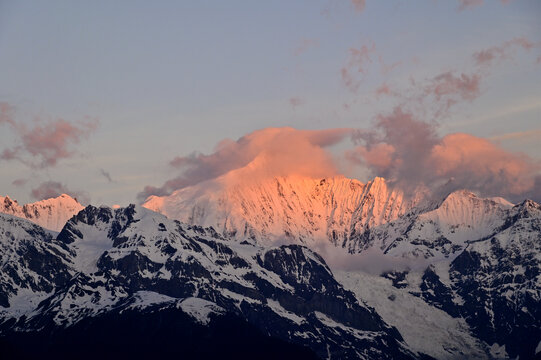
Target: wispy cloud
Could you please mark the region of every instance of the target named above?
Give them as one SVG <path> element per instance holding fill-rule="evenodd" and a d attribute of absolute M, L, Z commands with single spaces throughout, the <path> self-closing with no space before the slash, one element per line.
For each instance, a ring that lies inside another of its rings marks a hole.
<path fill-rule="evenodd" d="M 399 61 L 390 64 L 386 64 L 382 56 L 380 55 L 378 55 L 378 62 L 380 66 L 381 70 L 381 72 L 383 75 L 387 75 L 394 70 L 399 67 L 402 63 L 403 62 Z"/>
<path fill-rule="evenodd" d="M 299 56 L 304 53 L 308 51 L 308 50 L 316 47 L 319 46 L 319 41 L 316 39 L 301 39 L 301 40 L 294 50 L 293 53 L 295 56 Z"/>
<path fill-rule="evenodd" d="M 12 181 L 12 185 L 16 186 L 17 187 L 21 187 L 25 185 L 28 181 L 28 179 L 20 178 Z"/>
<path fill-rule="evenodd" d="M 100 168 L 100 174 L 109 182 L 113 182 L 113 180 L 109 172 L 105 171 L 104 169 Z"/>
<path fill-rule="evenodd" d="M 359 48 L 349 48 L 349 57 L 345 66 L 340 69 L 341 76 L 344 86 L 353 93 L 357 92 L 363 79 L 367 72 L 368 65 L 373 62 L 373 57 L 376 50 L 375 43 L 372 42 L 370 46 L 364 45 Z"/>
<path fill-rule="evenodd" d="M 351 4 L 352 4 L 355 11 L 359 13 L 361 13 L 365 10 L 366 4 L 366 0 L 351 0 Z"/>
<path fill-rule="evenodd" d="M 480 84 L 482 79 L 481 74 L 477 73 L 468 74 L 464 73 L 459 74 L 449 71 L 438 75 L 430 80 L 423 90 L 422 96 L 424 101 L 429 96 L 433 101 L 436 110 L 434 115 L 436 118 L 443 114 L 446 114 L 452 106 L 462 101 L 466 101 L 471 102 L 480 96 Z"/>
<path fill-rule="evenodd" d="M 512 59 L 517 50 L 530 50 L 538 45 L 523 37 L 518 37 L 504 42 L 500 45 L 477 51 L 472 54 L 472 64 L 461 70 L 454 69 L 447 70 L 429 78 L 419 79 L 410 78 L 410 85 L 405 88 L 398 88 L 386 82 L 374 90 L 376 98 L 384 95 L 392 97 L 399 103 L 395 104 L 412 113 L 423 115 L 424 117 L 439 120 L 448 116 L 454 106 L 465 102 L 470 103 L 477 99 L 482 93 L 484 81 L 491 75 L 495 63 L 508 59 Z M 351 80 L 353 90 L 358 83 Z"/>
<path fill-rule="evenodd" d="M 483 5 L 484 1 L 482 0 L 458 0 L 459 4 L 458 10 L 461 11 L 468 9 L 469 9 Z"/>
<path fill-rule="evenodd" d="M 98 124 L 97 120 L 90 120 L 77 123 L 73 123 L 62 119 L 58 119 L 50 121 L 41 121 L 37 120 L 32 126 L 19 122 L 14 119 L 14 108 L 9 104 L 3 102 L 0 106 L 0 125 L 8 125 L 15 136 L 18 144 L 10 148 L 5 148 L 0 154 L 0 159 L 5 160 L 18 160 L 34 168 L 45 168 L 55 166 L 59 160 L 68 158 L 73 156 L 77 152 L 71 148 L 78 144 L 96 130 Z"/>
<path fill-rule="evenodd" d="M 303 104 L 304 104 L 304 100 L 299 97 L 296 96 L 294 97 L 289 98 L 289 103 L 292 108 L 295 109 Z"/>
<path fill-rule="evenodd" d="M 478 51 L 473 54 L 473 58 L 477 66 L 491 66 L 494 61 L 500 61 L 507 58 L 512 58 L 515 50 L 521 48 L 528 51 L 535 47 L 536 45 L 524 37 L 518 37 L 511 40 L 506 41 L 500 45 L 491 47 Z"/>
<path fill-rule="evenodd" d="M 532 130 L 516 132 L 513 132 L 497 135 L 491 137 L 490 140 L 495 141 L 516 140 L 537 139 L 537 140 L 541 139 L 541 129 L 534 129 Z"/>
<path fill-rule="evenodd" d="M 385 95 L 391 95 L 392 93 L 392 92 L 388 84 L 386 83 L 384 83 L 378 87 L 375 91 L 375 93 L 377 97 Z"/>

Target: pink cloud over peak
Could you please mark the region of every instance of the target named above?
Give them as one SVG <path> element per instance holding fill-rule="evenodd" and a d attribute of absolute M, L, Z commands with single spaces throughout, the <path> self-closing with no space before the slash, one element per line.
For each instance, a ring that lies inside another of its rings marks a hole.
<path fill-rule="evenodd" d="M 509 152 L 486 139 L 463 133 L 449 134 L 441 137 L 436 134 L 436 125 L 423 122 L 417 119 L 397 106 L 391 114 L 379 116 L 373 130 L 360 132 L 356 136 L 358 146 L 347 152 L 346 157 L 354 163 L 368 167 L 374 176 L 382 176 L 394 182 L 406 190 L 411 190 L 423 185 L 435 191 L 446 183 L 446 190 L 452 190 L 464 188 L 490 196 L 506 196 L 512 199 L 520 199 L 533 193 L 540 179 L 541 164 L 523 154 Z"/>
<path fill-rule="evenodd" d="M 198 153 L 194 153 L 188 156 L 176 157 L 170 162 L 170 166 L 179 170 L 180 174 L 176 177 L 167 181 L 160 187 L 147 186 L 139 196 L 144 201 L 149 195 L 166 195 L 174 191 L 199 182 L 215 179 L 235 171 L 237 175 L 230 176 L 227 180 L 240 182 L 255 181 L 269 177 L 295 175 L 314 177 L 324 177 L 334 175 L 337 171 L 332 158 L 325 148 L 340 142 L 352 134 L 352 129 L 300 130 L 286 127 L 284 128 L 267 128 L 255 131 L 244 136 L 235 141 L 227 139 L 222 141 L 215 147 L 214 152 L 208 155 Z"/>
<path fill-rule="evenodd" d="M 85 204 L 89 203 L 90 199 L 86 193 L 79 191 L 72 191 L 63 184 L 59 182 L 51 181 L 45 181 L 47 182 L 42 182 L 39 186 L 31 190 L 31 197 L 37 200 L 41 200 L 58 197 L 63 194 L 69 195 L 72 197 L 77 199 L 80 203 Z"/>

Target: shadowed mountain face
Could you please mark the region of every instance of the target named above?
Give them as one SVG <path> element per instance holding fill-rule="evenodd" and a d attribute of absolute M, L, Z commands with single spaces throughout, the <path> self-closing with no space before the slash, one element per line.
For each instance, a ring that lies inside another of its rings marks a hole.
<path fill-rule="evenodd" d="M 415 358 L 414 354 L 406 348 L 398 331 L 384 322 L 372 309 L 361 303 L 338 283 L 321 257 L 304 247 L 295 245 L 266 249 L 254 245 L 228 242 L 213 230 L 185 225 L 145 209 L 132 206 L 117 210 L 89 206 L 69 221 L 56 239 L 35 225 L 6 215 L 0 215 L 4 235 L 8 232 L 14 236 L 2 238 L 2 245 L 29 243 L 11 250 L 11 260 L 2 266 L 2 286 L 6 289 L 0 328 L 4 340 L 17 351 L 22 351 L 20 345 L 29 341 L 42 348 L 58 351 L 59 345 L 85 331 L 97 341 L 116 327 L 148 328 L 156 318 L 178 318 L 184 324 L 176 333 L 200 333 L 219 342 L 230 339 L 231 334 L 223 331 L 226 319 L 231 320 L 233 330 L 253 333 L 254 344 L 275 345 L 277 354 L 288 349 L 308 357 L 316 355 L 325 359 L 330 354 L 342 358 Z M 23 262 L 35 252 L 39 255 L 42 269 Z M 59 270 L 51 274 L 47 272 L 47 263 Z M 249 354 L 253 349 L 250 345 L 238 351 Z M 112 328 L 99 329 L 113 319 L 119 319 L 112 322 Z M 14 262 L 22 264 L 13 270 L 8 264 Z M 196 352 L 201 343 L 196 342 L 190 350 Z M 134 330 L 134 340 L 142 336 Z M 158 337 L 160 331 L 156 330 L 150 335 Z"/>

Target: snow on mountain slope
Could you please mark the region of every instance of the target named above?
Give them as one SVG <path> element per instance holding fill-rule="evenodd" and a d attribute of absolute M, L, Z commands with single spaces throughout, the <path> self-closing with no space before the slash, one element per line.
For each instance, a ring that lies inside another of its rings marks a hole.
<path fill-rule="evenodd" d="M 218 317 L 231 315 L 278 339 L 309 347 L 322 357 L 362 358 L 409 357 L 425 354 L 441 359 L 451 358 L 532 357 L 541 338 L 541 247 L 541 206 L 531 200 L 513 206 L 500 198 L 482 198 L 466 191 L 456 191 L 439 200 L 417 206 L 406 203 L 380 179 L 365 185 L 343 178 L 316 180 L 305 178 L 277 178 L 262 185 L 252 182 L 249 187 L 232 187 L 228 193 L 210 190 L 208 186 L 183 189 L 198 206 L 186 207 L 181 198 L 154 198 L 154 206 L 178 206 L 194 222 L 223 223 L 219 230 L 184 224 L 147 209 L 134 206 L 121 209 L 89 206 L 70 219 L 58 235 L 16 217 L 0 214 L 0 244 L 3 258 L 0 274 L 0 333 L 57 328 L 71 329 L 92 319 L 107 319 L 127 313 L 181 312 L 197 324 L 212 327 Z M 400 258 L 423 263 L 423 267 L 370 275 L 357 272 L 332 272 L 320 256 L 303 246 L 262 246 L 259 235 L 276 241 L 286 228 L 289 237 L 302 234 L 300 241 L 314 246 L 310 236 L 329 237 L 334 244 L 354 253 L 373 247 L 392 259 Z M 248 213 L 259 225 L 258 230 L 243 218 Z M 239 241 L 231 241 L 228 233 Z"/>
<path fill-rule="evenodd" d="M 430 322 L 441 318 L 441 310 L 453 318 L 451 322 L 442 318 L 441 321 L 458 330 L 457 324 L 465 322 L 469 328 L 466 335 L 477 338 L 492 357 L 529 359 L 534 357 L 536 347 L 541 338 L 541 205 L 528 200 L 509 208 L 508 204 L 495 203 L 489 199 L 480 199 L 470 194 L 456 194 L 461 196 L 460 205 L 469 210 L 462 213 L 452 206 L 445 206 L 447 199 L 435 210 L 410 219 L 402 219 L 403 223 L 390 223 L 385 227 L 393 231 L 370 234 L 377 239 L 386 233 L 393 242 L 387 247 L 389 256 L 417 256 L 430 259 L 430 265 L 425 269 L 408 269 L 383 273 L 383 277 L 389 280 L 396 289 L 374 289 L 374 285 L 384 280 L 368 283 L 360 280 L 364 275 L 347 274 L 341 277 L 360 298 L 376 308 L 382 317 L 399 329 L 408 343 L 413 349 L 431 354 L 441 351 L 440 347 L 422 350 L 415 341 L 408 336 L 424 325 L 422 321 L 418 328 L 409 329 L 406 322 L 397 323 L 403 316 L 412 317 L 416 312 L 405 310 L 397 310 L 396 319 L 390 319 L 384 314 L 395 305 L 383 300 L 376 300 L 372 291 L 388 293 L 394 297 L 393 301 L 406 301 L 400 307 L 407 307 L 409 295 L 418 297 L 419 309 L 425 309 Z M 476 216 L 484 221 L 468 223 L 471 214 L 478 212 Z M 470 351 L 475 348 L 465 343 L 456 349 Z M 466 233 L 451 240 L 454 231 Z M 439 325 L 431 325 L 437 338 Z M 418 237 L 419 233 L 429 226 L 434 226 Z M 451 194 L 449 204 L 457 203 Z M 462 339 L 453 334 L 453 340 Z M 445 340 L 438 344 L 450 344 Z"/>
<path fill-rule="evenodd" d="M 34 306 L 57 286 L 72 276 L 74 272 L 69 267 L 69 253 L 63 245 L 54 240 L 55 233 L 44 229 L 26 220 L 6 214 L 0 214 L 0 307 L 11 307 L 11 311 L 18 313 Z"/>
<path fill-rule="evenodd" d="M 15 311 L 12 307 L 18 295 L 12 292 L 7 294 L 0 320 L 0 335 L 15 336 L 21 333 L 37 332 L 56 333 L 85 324 L 136 310 L 142 314 L 155 311 L 182 312 L 199 324 L 211 326 L 216 316 L 232 316 L 274 338 L 310 348 L 321 357 L 362 358 L 414 358 L 415 354 L 408 350 L 396 329 L 387 325 L 376 313 L 339 284 L 322 258 L 305 247 L 294 245 L 266 248 L 243 242 L 228 241 L 212 229 L 186 225 L 144 208 L 132 206 L 115 210 L 105 207 L 88 206 L 68 221 L 56 239 L 37 237 L 34 241 L 59 249 L 42 254 L 45 263 L 55 261 L 69 274 L 50 273 L 52 278 L 45 286 L 32 289 L 41 301 L 23 311 Z M 10 279 L 13 275 L 9 268 L 1 268 L 0 279 Z M 17 273 L 31 272 L 32 265 L 23 263 Z M 16 219 L 34 227 L 26 221 Z"/>
<path fill-rule="evenodd" d="M 472 193 L 464 190 L 458 190 L 448 195 L 440 202 L 425 210 L 421 208 L 413 208 L 410 212 L 395 220 L 372 228 L 360 238 L 358 242 L 352 242 L 354 253 L 370 247 L 377 247 L 389 255 L 398 257 L 431 259 L 431 261 L 436 261 L 446 258 L 456 256 L 464 249 L 468 242 L 480 239 L 490 235 L 503 225 L 511 210 L 512 205 L 504 201 L 498 201 L 479 197 Z"/>
<path fill-rule="evenodd" d="M 533 357 L 537 345 L 541 338 L 541 205 L 530 200 L 526 200 L 510 209 L 509 214 L 503 225 L 492 234 L 483 239 L 469 243 L 466 249 L 450 264 L 450 280 L 454 286 L 454 290 L 465 302 L 462 313 L 467 322 L 472 326 L 474 333 L 489 343 L 497 343 L 505 346 L 509 355 L 524 358 Z"/>
<path fill-rule="evenodd" d="M 432 199 L 420 190 L 412 197 L 405 197 L 402 192 L 389 186 L 383 178 L 377 178 L 366 184 L 343 177 L 316 180 L 304 177 L 290 176 L 232 185 L 226 179 L 221 178 L 179 190 L 169 196 L 149 198 L 143 206 L 187 223 L 213 227 L 223 235 L 241 240 L 251 238 L 265 245 L 283 241 L 304 244 L 317 248 L 318 244 L 329 242 L 351 253 L 359 253 L 369 248 L 378 248 L 392 256 L 438 260 L 458 253 L 463 250 L 467 242 L 488 236 L 501 225 L 512 204 L 501 198 L 481 198 L 470 192 L 463 190 L 454 191 L 441 199 Z"/>
<path fill-rule="evenodd" d="M 398 327 L 414 350 L 441 358 L 480 357 L 509 357 L 532 358 L 541 337 L 541 306 L 541 216 L 540 205 L 528 200 L 516 206 L 501 198 L 483 198 L 465 190 L 455 191 L 440 199 L 411 200 L 407 203 L 398 191 L 390 190 L 383 179 L 376 179 L 354 194 L 346 192 L 335 194 L 327 189 L 321 189 L 333 199 L 349 197 L 354 200 L 347 212 L 320 201 L 316 202 L 329 212 L 347 213 L 339 228 L 328 228 L 325 232 L 316 234 L 353 253 L 361 253 L 368 249 L 382 251 L 382 260 L 389 262 L 391 268 L 397 264 L 410 264 L 401 270 L 384 275 L 396 289 L 375 289 L 376 281 L 366 286 L 366 278 L 353 282 L 351 289 L 356 291 L 360 298 L 375 307 L 388 322 Z M 255 214 L 245 212 L 240 214 L 251 227 L 257 214 L 265 214 L 282 208 L 295 209 L 290 200 L 298 194 L 283 192 L 285 205 L 255 201 Z M 406 326 L 414 314 L 403 308 L 415 303 L 428 318 L 416 328 Z M 164 208 L 178 215 L 174 208 L 168 209 L 169 204 L 183 205 L 177 202 L 183 195 L 183 189 L 169 197 L 159 199 Z M 276 236 L 289 234 L 282 225 L 269 230 Z M 389 296 L 402 302 L 376 300 L 387 291 Z M 433 344 L 417 337 L 426 339 L 431 336 L 438 339 Z M 213 202 L 208 203 L 205 211 L 212 214 Z M 303 222 L 306 217 L 303 212 L 299 217 L 288 216 Z M 396 313 L 385 315 L 389 309 L 395 309 Z M 301 238 L 309 247 L 315 244 Z M 231 203 L 226 196 L 220 203 Z M 304 237 L 317 233 L 313 231 L 305 233 Z M 200 194 L 196 190 L 194 199 L 198 199 Z M 293 239 L 299 232 L 291 231 Z M 254 232 L 258 236 L 265 231 Z"/>
<path fill-rule="evenodd" d="M 380 276 L 372 275 L 361 272 L 348 272 L 340 271 L 335 273 L 339 281 L 348 289 L 354 291 L 360 300 L 375 308 L 385 321 L 397 327 L 407 344 L 414 350 L 431 356 L 437 359 L 459 359 L 468 358 L 485 359 L 489 358 L 490 347 L 473 336 L 467 323 L 461 318 L 453 317 L 444 311 L 432 306 L 419 297 L 411 294 L 407 290 L 394 287 L 389 279 Z"/>
<path fill-rule="evenodd" d="M 376 226 L 397 218 L 412 207 L 413 201 L 405 201 L 402 193 L 389 188 L 383 178 L 377 178 L 367 184 L 363 184 L 356 180 L 340 177 L 318 179 L 296 176 L 270 178 L 255 182 L 229 184 L 226 178 L 220 178 L 176 191 L 172 195 L 163 197 L 151 196 L 143 206 L 172 218 L 191 224 L 213 227 L 223 235 L 236 238 L 240 240 L 250 238 L 263 242 L 271 243 L 284 238 L 306 244 L 329 240 L 336 245 L 342 247 L 348 246 L 350 237 L 360 233 L 371 227 Z"/>
<path fill-rule="evenodd" d="M 12 200 L 8 196 L 4 197 L 0 197 L 0 213 L 5 213 L 29 220 L 47 229 L 55 231 L 60 231 L 66 222 L 70 218 L 84 208 L 84 207 L 69 195 L 63 194 L 56 198 L 52 198 L 20 206 L 16 200 Z"/>

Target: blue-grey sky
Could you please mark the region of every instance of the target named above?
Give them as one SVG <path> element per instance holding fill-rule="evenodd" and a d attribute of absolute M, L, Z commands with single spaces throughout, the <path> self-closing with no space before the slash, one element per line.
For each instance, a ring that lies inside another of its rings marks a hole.
<path fill-rule="evenodd" d="M 391 113 L 399 103 L 407 107 L 425 122 L 437 122 L 439 135 L 462 132 L 489 139 L 510 152 L 523 152 L 537 161 L 541 158 L 541 4 L 538 0 L 412 1 L 339 0 L 273 1 L 0 1 L 0 102 L 9 105 L 9 116 L 17 125 L 0 121 L 0 151 L 12 150 L 0 159 L 0 194 L 8 194 L 23 203 L 41 197 L 40 185 L 58 182 L 66 189 L 83 193 L 95 204 L 125 204 L 136 201 L 136 196 L 147 185 L 159 186 L 177 174 L 168 161 L 194 152 L 211 153 L 218 142 L 226 137 L 234 140 L 259 128 L 289 126 L 299 129 L 370 128 L 379 114 Z M 53 148 L 48 159 L 38 154 L 44 140 L 31 130 L 40 127 L 42 136 L 60 118 L 79 131 L 76 136 L 55 134 L 66 141 L 63 149 Z M 350 176 L 366 177 L 367 172 L 345 165 L 340 169 Z M 432 102 L 446 100 L 451 98 L 441 115 Z M 477 60 L 473 55 L 485 50 L 490 54 Z M 333 150 L 338 153 L 350 145 L 344 144 Z M 28 145 L 38 137 L 38 145 Z"/>

